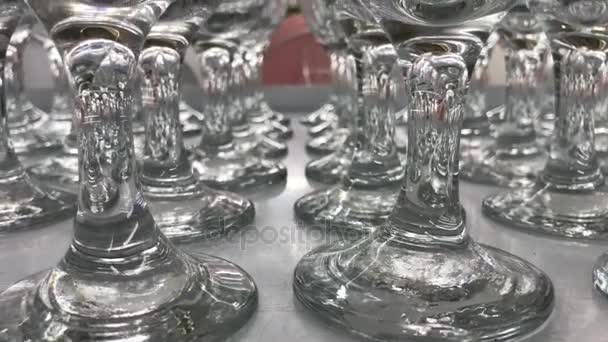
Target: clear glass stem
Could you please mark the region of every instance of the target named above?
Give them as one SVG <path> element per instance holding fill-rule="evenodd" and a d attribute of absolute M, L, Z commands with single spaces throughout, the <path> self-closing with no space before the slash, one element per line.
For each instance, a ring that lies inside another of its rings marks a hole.
<path fill-rule="evenodd" d="M 462 57 L 456 54 L 447 53 L 442 55 L 424 54 L 413 63 L 410 76 L 406 83 L 409 106 L 408 134 L 409 144 L 406 165 L 406 175 L 397 204 L 389 220 L 389 231 L 407 241 L 421 243 L 461 243 L 466 237 L 464 213 L 459 201 L 458 167 L 459 135 L 463 117 L 463 109 L 467 86 L 467 67 Z"/>
<path fill-rule="evenodd" d="M 71 83 L 76 91 L 75 101 L 76 107 L 74 120 L 78 134 L 80 181 L 78 197 L 78 211 L 75 223 L 74 241 L 64 261 L 71 266 L 80 266 L 87 261 L 94 264 L 83 268 L 98 267 L 110 271 L 114 262 L 106 263 L 107 260 L 122 259 L 121 271 L 128 272 L 129 268 L 140 269 L 144 258 L 148 265 L 163 251 L 157 251 L 148 256 L 141 255 L 142 251 L 152 248 L 158 241 L 158 232 L 148 211 L 137 181 L 137 177 L 132 136 L 131 117 L 133 109 L 133 90 L 140 85 L 136 83 L 137 57 L 128 47 L 114 41 L 100 38 L 87 40 L 78 44 L 66 53 L 65 60 Z"/>
<path fill-rule="evenodd" d="M 145 153 L 141 177 L 144 184 L 155 179 L 171 179 L 190 178 L 192 174 L 190 165 L 184 152 L 183 138 L 179 118 L 179 104 L 181 97 L 181 88 L 182 60 L 179 52 L 172 48 L 164 47 L 148 47 L 142 53 L 139 60 L 139 64 L 142 72 L 142 107 L 146 114 Z"/>
<path fill-rule="evenodd" d="M 357 80 L 356 70 L 353 66 L 353 58 L 344 46 L 327 47 L 330 60 L 329 71 L 336 90 L 330 94 L 330 102 L 336 104 L 336 112 L 338 120 L 337 127 L 352 129 L 353 125 L 352 113 L 356 110 L 353 105 L 353 98 L 356 94 L 357 88 L 356 84 Z"/>
<path fill-rule="evenodd" d="M 203 130 L 201 142 L 201 147 L 209 148 L 225 146 L 233 142 L 232 130 L 228 113 L 233 103 L 230 102 L 231 80 L 233 71 L 231 62 L 233 54 L 229 49 L 218 44 L 210 44 L 205 46 L 201 46 L 198 52 L 198 56 L 200 64 L 200 76 L 199 85 L 204 95 L 204 106 L 205 121 L 203 125 Z"/>
<path fill-rule="evenodd" d="M 542 81 L 543 53 L 537 49 L 530 49 L 525 46 L 517 46 L 517 42 L 511 42 L 506 52 L 505 60 L 506 68 L 506 98 L 504 119 L 495 123 L 496 147 L 498 153 L 518 156 L 529 154 L 534 150 L 538 150 L 536 133 L 534 124 L 541 110 L 538 89 L 543 86 Z"/>
<path fill-rule="evenodd" d="M 68 80 L 65 70 L 65 66 L 62 58 L 54 43 L 49 38 L 38 38 L 46 51 L 50 62 L 50 69 L 54 84 L 54 92 L 51 110 L 52 119 L 56 120 L 65 121 L 72 120 L 72 114 L 73 110 L 72 97 Z"/>
<path fill-rule="evenodd" d="M 598 92 L 598 85 L 606 71 L 606 55 L 604 51 L 585 48 L 577 48 L 568 44 L 568 36 L 552 39 L 552 49 L 556 82 L 556 125 L 550 146 L 549 160 L 540 178 L 553 188 L 567 190 L 593 190 L 604 184 L 604 177 L 600 169 L 594 145 L 594 113 L 606 94 Z"/>

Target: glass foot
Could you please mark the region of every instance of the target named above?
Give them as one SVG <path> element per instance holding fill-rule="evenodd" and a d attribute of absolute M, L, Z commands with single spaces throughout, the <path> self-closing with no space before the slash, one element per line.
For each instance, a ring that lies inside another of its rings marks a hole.
<path fill-rule="evenodd" d="M 0 191 L 3 195 L 0 201 L 0 232 L 8 232 L 13 231 L 42 223 L 47 224 L 67 218 L 75 213 L 76 196 L 68 193 L 56 190 L 44 190 L 31 182 L 28 176 L 24 174 L 19 174 L 7 181 L 0 182 Z"/>
<path fill-rule="evenodd" d="M 242 134 L 233 130 L 233 141 L 237 149 L 238 149 L 243 153 L 249 153 L 253 152 L 259 156 L 269 158 L 284 158 L 288 153 L 288 147 L 286 143 L 270 138 L 264 135 L 258 135 L 247 130 L 247 132 Z"/>
<path fill-rule="evenodd" d="M 29 174 L 44 185 L 51 188 L 75 194 L 77 193 L 79 185 L 78 160 L 78 154 L 73 154 L 63 153 L 47 159 L 37 164 L 33 165 L 27 169 L 28 174 Z"/>
<path fill-rule="evenodd" d="M 306 116 L 300 120 L 300 123 L 306 126 L 315 126 L 323 122 L 331 120 L 337 118 L 334 105 L 329 103 L 325 103 L 322 107 L 311 113 Z"/>
<path fill-rule="evenodd" d="M 534 186 L 538 174 L 544 169 L 547 157 L 546 150 L 541 146 L 533 146 L 527 149 L 519 150 L 516 154 L 512 154 L 510 150 L 498 151 L 495 146 L 491 146 L 485 150 L 480 158 L 474 158 L 468 159 L 463 156 L 460 174 L 461 178 L 471 182 L 517 188 Z"/>
<path fill-rule="evenodd" d="M 608 253 L 601 256 L 596 263 L 594 267 L 593 274 L 593 283 L 596 289 L 602 293 L 608 296 Z"/>
<path fill-rule="evenodd" d="M 179 106 L 180 111 L 179 116 L 180 122 L 182 126 L 182 132 L 185 134 L 195 134 L 200 133 L 202 128 L 201 123 L 204 122 L 204 118 L 203 114 L 193 108 L 184 101 L 180 101 Z"/>
<path fill-rule="evenodd" d="M 260 186 L 267 185 L 280 184 L 286 182 L 287 174 L 287 169 L 282 164 L 259 158 L 249 153 L 241 153 L 232 145 L 219 149 L 213 152 L 206 151 L 198 147 L 192 150 L 190 157 L 193 169 L 197 171 L 200 176 L 200 180 L 213 188 L 225 190 L 243 190 Z"/>
<path fill-rule="evenodd" d="M 161 242 L 156 247 L 168 253 L 162 265 L 148 265 L 153 269 L 136 276 L 126 273 L 109 273 L 100 278 L 90 276 L 90 272 L 68 267 L 65 262 L 50 271 L 39 273 L 19 282 L 0 295 L 0 328 L 0 340 L 15 341 L 93 341 L 161 341 L 184 342 L 202 339 L 215 340 L 222 339 L 239 329 L 254 312 L 257 304 L 257 289 L 251 277 L 239 267 L 223 259 L 201 254 L 190 256 L 175 251 Z"/>
<path fill-rule="evenodd" d="M 59 126 L 59 130 L 52 130 L 50 126 L 53 122 L 47 113 L 33 105 L 23 109 L 23 121 L 17 122 L 9 122 L 9 127 L 11 140 L 15 153 L 22 154 L 32 153 L 37 151 L 51 149 L 60 147 L 62 143 L 61 138 L 64 136 L 60 134 L 64 132 Z M 69 123 L 67 132 L 69 132 Z"/>
<path fill-rule="evenodd" d="M 293 130 L 289 127 L 284 125 L 277 121 L 272 120 L 262 121 L 263 122 L 250 121 L 251 128 L 256 134 L 265 135 L 272 139 L 282 141 L 287 140 L 293 137 Z"/>
<path fill-rule="evenodd" d="M 156 223 L 165 236 L 174 241 L 185 242 L 201 239 L 211 239 L 218 238 L 245 226 L 253 221 L 255 214 L 254 204 L 244 197 L 234 193 L 212 190 L 196 180 L 193 184 L 182 186 L 177 185 L 172 187 L 156 187 L 144 184 L 142 186 L 147 202 Z"/>
<path fill-rule="evenodd" d="M 348 189 L 338 186 L 332 188 L 315 191 L 297 200 L 294 206 L 296 217 L 308 224 L 325 229 L 335 229 L 341 231 L 368 233 L 374 230 L 383 223 L 390 214 L 397 200 L 399 188 L 395 186 L 366 190 L 356 189 Z"/>
<path fill-rule="evenodd" d="M 417 248 L 385 231 L 380 231 L 372 236 L 356 242 L 342 242 L 322 246 L 306 255 L 297 265 L 294 276 L 294 290 L 296 298 L 319 317 L 354 334 L 378 341 L 506 341 L 532 332 L 546 320 L 552 311 L 554 294 L 550 279 L 536 267 L 509 253 L 490 247 L 479 245 L 467 239 L 463 244 L 452 247 Z"/>
<path fill-rule="evenodd" d="M 555 235 L 566 238 L 600 240 L 608 240 L 608 192 L 605 186 L 595 191 L 563 191 L 553 190 L 548 186 L 537 182 L 532 188 L 512 190 L 487 197 L 483 202 L 482 207 L 484 214 L 497 221 L 533 232 Z"/>
<path fill-rule="evenodd" d="M 335 184 L 341 180 L 346 174 L 351 166 L 352 158 L 352 153 L 344 152 L 339 150 L 331 154 L 312 161 L 307 164 L 305 168 L 305 174 L 308 180 L 329 185 Z"/>
<path fill-rule="evenodd" d="M 338 125 L 337 121 L 333 120 L 329 120 L 316 125 L 309 128 L 308 131 L 309 136 L 313 137 L 314 138 L 330 134 L 335 130 L 338 129 Z"/>
<path fill-rule="evenodd" d="M 272 120 L 276 121 L 283 125 L 288 126 L 292 123 L 291 122 L 290 118 L 281 113 L 277 112 L 270 107 L 266 101 L 262 101 L 260 104 L 260 110 L 263 114 L 263 115 L 268 117 Z"/>
<path fill-rule="evenodd" d="M 324 135 L 319 136 L 308 141 L 306 145 L 306 151 L 312 154 L 326 155 L 336 151 L 341 148 L 342 148 L 346 140 L 350 134 L 349 130 L 345 129 L 337 129 L 329 132 Z"/>

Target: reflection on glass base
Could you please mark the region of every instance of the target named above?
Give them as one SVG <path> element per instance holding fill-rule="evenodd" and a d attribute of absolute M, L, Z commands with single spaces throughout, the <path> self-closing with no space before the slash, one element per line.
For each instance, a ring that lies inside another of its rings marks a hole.
<path fill-rule="evenodd" d="M 292 123 L 291 122 L 290 118 L 281 113 L 278 112 L 272 109 L 269 105 L 265 100 L 262 100 L 259 105 L 259 109 L 263 116 L 270 118 L 270 119 L 278 122 L 283 125 L 288 126 Z"/>
<path fill-rule="evenodd" d="M 64 270 L 65 262 L 51 270 L 34 275 L 14 285 L 0 295 L 0 341 L 128 341 L 154 342 L 158 341 L 189 342 L 201 339 L 212 341 L 222 340 L 239 329 L 253 314 L 257 305 L 257 289 L 251 277 L 239 267 L 223 259 L 201 254 L 189 256 L 161 245 L 156 248 L 168 250 L 166 265 L 150 265 L 154 270 L 140 270 L 142 274 L 135 275 L 124 273 L 91 276 L 90 272 L 83 272 L 75 268 Z"/>
<path fill-rule="evenodd" d="M 33 183 L 26 174 L 22 173 L 10 179 L 0 182 L 0 193 L 3 194 L 0 200 L 0 233 L 14 231 L 43 223 L 47 225 L 53 222 L 62 220 L 67 218 L 75 213 L 76 196 L 68 193 L 56 190 L 48 190 L 38 186 Z"/>
<path fill-rule="evenodd" d="M 350 133 L 348 129 L 337 129 L 331 131 L 324 135 L 319 136 L 308 141 L 306 145 L 306 151 L 312 154 L 322 155 L 326 155 L 334 152 L 343 147 L 346 140 L 349 137 Z"/>
<path fill-rule="evenodd" d="M 202 122 L 204 122 L 204 115 L 198 111 L 193 108 L 184 101 L 180 101 L 179 105 L 179 109 L 180 113 L 179 116 L 180 122 L 182 126 L 182 132 L 187 135 L 200 133 L 202 128 Z"/>
<path fill-rule="evenodd" d="M 287 176 L 287 170 L 285 166 L 279 163 L 264 159 L 259 158 L 249 153 L 241 153 L 235 148 L 233 144 L 221 148 L 216 151 L 207 151 L 197 147 L 192 150 L 189 157 L 191 159 L 193 169 L 198 172 L 201 181 L 211 187 L 216 189 L 236 191 L 267 185 L 281 184 L 286 182 Z"/>
<path fill-rule="evenodd" d="M 17 122 L 9 122 L 9 126 L 11 142 L 15 152 L 19 154 L 25 154 L 43 150 L 58 148 L 61 146 L 64 131 L 60 130 L 56 131 L 50 129 L 49 125 L 53 122 L 47 113 L 32 105 L 23 109 L 23 121 Z"/>
<path fill-rule="evenodd" d="M 508 153 L 511 151 L 498 152 L 493 145 L 484 151 L 482 158 L 461 159 L 460 178 L 471 182 L 517 188 L 530 187 L 534 185 L 538 174 L 544 169 L 547 157 L 546 150 L 541 146 L 534 146 L 528 149 L 521 150 L 515 155 Z"/>
<path fill-rule="evenodd" d="M 554 190 L 539 182 L 535 184 L 532 188 L 512 190 L 487 197 L 482 204 L 483 213 L 494 220 L 516 227 L 521 228 L 528 232 L 554 235 L 566 238 L 596 240 L 608 240 L 608 189 L 603 187 L 594 191 L 562 191 Z"/>
<path fill-rule="evenodd" d="M 348 232 L 357 231 L 363 233 L 370 233 L 383 223 L 390 214 L 397 200 L 399 187 L 393 186 L 371 190 L 347 189 L 338 186 L 332 188 L 315 191 L 304 196 L 296 201 L 294 208 L 296 217 L 305 223 L 321 229 Z"/>
<path fill-rule="evenodd" d="M 321 122 L 320 124 L 313 126 L 308 129 L 308 135 L 314 138 L 326 135 L 331 134 L 334 130 L 339 129 L 337 120 L 329 120 L 327 121 Z"/>
<path fill-rule="evenodd" d="M 40 163 L 33 165 L 27 169 L 27 173 L 46 186 L 58 190 L 76 194 L 79 186 L 78 154 L 70 154 L 66 152 L 45 160 Z"/>
<path fill-rule="evenodd" d="M 157 187 L 143 184 L 142 188 L 151 212 L 158 227 L 168 238 L 174 241 L 185 242 L 196 240 L 205 240 L 218 238 L 241 228 L 254 221 L 255 210 L 252 202 L 238 194 L 213 190 L 198 182 L 193 184 L 185 186 Z"/>
<path fill-rule="evenodd" d="M 554 297 L 553 287 L 549 278 L 537 268 L 517 257 L 506 252 L 477 244 L 470 240 L 452 247 L 416 247 L 385 231 L 379 231 L 372 236 L 355 242 L 340 242 L 319 247 L 303 257 L 296 267 L 293 286 L 296 298 L 318 317 L 351 333 L 377 341 L 493 341 L 507 341 L 530 333 L 541 325 L 552 312 Z"/>
<path fill-rule="evenodd" d="M 243 153 L 254 153 L 259 156 L 272 159 L 285 157 L 288 153 L 288 145 L 285 143 L 268 137 L 264 135 L 259 135 L 254 133 L 247 129 L 243 132 L 238 132 L 233 129 L 233 142 L 236 148 Z"/>
<path fill-rule="evenodd" d="M 351 166 L 352 158 L 352 152 L 348 149 L 341 149 L 331 154 L 320 158 L 308 163 L 305 168 L 305 174 L 308 180 L 330 185 L 335 184 L 341 180 L 346 174 Z"/>
<path fill-rule="evenodd" d="M 605 253 L 599 258 L 594 267 L 593 272 L 593 283 L 596 289 L 608 297 L 608 253 Z"/>
<path fill-rule="evenodd" d="M 300 123 L 306 126 L 315 126 L 323 122 L 335 119 L 337 116 L 335 112 L 335 108 L 333 104 L 327 103 L 315 111 L 303 117 L 300 121 Z"/>
<path fill-rule="evenodd" d="M 250 121 L 249 123 L 251 128 L 256 134 L 265 135 L 275 140 L 284 141 L 289 139 L 293 137 L 293 130 L 289 127 L 284 125 L 277 121 L 271 120 L 265 121 Z"/>

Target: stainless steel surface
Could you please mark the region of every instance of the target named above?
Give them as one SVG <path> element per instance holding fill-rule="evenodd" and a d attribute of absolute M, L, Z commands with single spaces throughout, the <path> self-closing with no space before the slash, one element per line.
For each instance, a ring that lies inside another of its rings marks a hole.
<path fill-rule="evenodd" d="M 310 158 L 305 152 L 306 130 L 292 119 L 296 135 L 289 143 L 289 155 L 285 161 L 289 168 L 288 182 L 284 190 L 273 198 L 264 192 L 251 195 L 256 202 L 257 217 L 254 225 L 241 233 L 219 241 L 187 245 L 187 249 L 207 252 L 233 261 L 245 268 L 256 280 L 260 294 L 259 308 L 253 319 L 229 341 L 292 341 L 337 342 L 358 340 L 329 327 L 323 322 L 310 315 L 294 301 L 291 288 L 292 270 L 302 255 L 314 247 L 336 236 L 323 234 L 318 230 L 308 229 L 294 221 L 292 206 L 295 200 L 312 189 L 304 176 L 304 166 Z M 553 316 L 545 327 L 523 341 L 546 342 L 608 342 L 608 336 L 605 332 L 608 325 L 608 299 L 597 293 L 591 286 L 591 270 L 596 258 L 608 249 L 608 245 L 572 242 L 528 234 L 493 223 L 481 215 L 480 204 L 482 197 L 498 189 L 461 182 L 461 197 L 467 212 L 467 221 L 470 232 L 478 241 L 501 248 L 524 258 L 542 268 L 552 279 L 556 288 L 557 300 Z M 60 259 L 68 246 L 71 232 L 71 222 L 67 221 L 49 227 L 0 236 L 0 290 L 23 277 L 53 265 Z M 268 96 L 282 98 L 281 110 L 313 108 L 321 106 L 322 98 L 308 95 L 304 102 L 297 89 L 274 89 Z M 286 97 L 293 101 L 291 108 Z"/>

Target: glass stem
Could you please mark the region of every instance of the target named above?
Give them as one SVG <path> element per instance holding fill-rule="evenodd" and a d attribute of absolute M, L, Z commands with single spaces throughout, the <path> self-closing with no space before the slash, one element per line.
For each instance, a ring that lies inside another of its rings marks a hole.
<path fill-rule="evenodd" d="M 518 49 L 514 46 L 507 48 L 505 59 L 506 67 L 506 98 L 504 119 L 495 124 L 497 153 L 515 156 L 527 155 L 539 152 L 541 148 L 537 143 L 537 138 L 534 125 L 540 111 L 540 101 L 537 89 L 541 86 L 542 78 L 542 55 L 541 51 L 524 48 Z"/>
<path fill-rule="evenodd" d="M 330 102 L 336 105 L 336 111 L 338 122 L 338 127 L 352 129 L 353 125 L 352 113 L 355 111 L 353 99 L 356 95 L 357 85 L 357 79 L 356 68 L 354 60 L 347 50 L 344 46 L 329 46 L 328 50 L 330 61 L 329 71 L 334 85 L 335 91 L 330 94 Z"/>
<path fill-rule="evenodd" d="M 463 109 L 467 87 L 467 67 L 462 57 L 458 54 L 448 53 L 436 55 L 426 53 L 421 56 L 412 64 L 410 76 L 406 82 L 409 104 L 408 136 L 409 142 L 406 166 L 406 176 L 395 208 L 389 219 L 388 229 L 391 234 L 411 243 L 426 244 L 460 244 L 466 239 L 464 213 L 459 200 L 459 185 L 458 181 L 460 130 L 463 118 Z"/>
<path fill-rule="evenodd" d="M 24 84 L 24 54 L 27 43 L 31 40 L 32 28 L 35 23 L 35 17 L 27 15 L 23 18 L 12 37 L 7 52 L 6 61 L 7 61 L 5 69 L 7 74 L 5 89 L 7 93 L 6 100 L 7 110 L 10 114 L 8 119 L 10 123 L 23 124 L 31 120 L 25 116 L 25 111 L 33 106 L 27 97 Z"/>
<path fill-rule="evenodd" d="M 137 57 L 131 49 L 115 41 L 99 38 L 78 43 L 64 54 L 69 79 L 75 94 L 75 107 L 74 120 L 78 136 L 79 160 L 79 175 L 80 181 L 73 243 L 64 260 L 69 265 L 87 269 L 100 268 L 110 273 L 115 273 L 118 266 L 124 275 L 130 268 L 137 269 L 156 261 L 163 252 L 158 245 L 160 235 L 146 206 L 137 178 L 131 122 L 134 99 L 134 88 L 141 86 L 137 82 Z M 150 251 L 146 257 L 141 253 L 146 250 Z"/>
<path fill-rule="evenodd" d="M 200 146 L 204 149 L 219 149 L 232 143 L 233 142 L 232 129 L 229 120 L 229 116 L 227 112 L 232 104 L 230 101 L 230 81 L 232 73 L 231 57 L 232 55 L 229 50 L 218 45 L 210 45 L 203 49 L 199 52 L 198 57 L 200 61 L 200 79 L 199 84 L 204 96 L 204 107 L 205 121 L 203 127 L 203 132 Z"/>
<path fill-rule="evenodd" d="M 606 73 L 606 52 L 583 48 L 577 49 L 554 40 L 552 44 L 554 63 L 556 94 L 556 125 L 550 146 L 549 159 L 540 178 L 550 187 L 562 190 L 594 190 L 604 184 L 604 177 L 600 169 L 594 145 L 594 112 L 598 110 L 605 110 L 601 105 L 605 94 L 598 91 L 602 79 Z"/>
<path fill-rule="evenodd" d="M 188 178 L 192 175 L 191 168 L 184 150 L 182 131 L 179 119 L 179 104 L 181 97 L 181 87 L 182 61 L 179 52 L 169 47 L 153 47 L 145 48 L 139 59 L 139 65 L 141 69 L 142 81 L 142 107 L 146 115 L 145 144 L 143 166 L 141 172 L 142 182 L 147 183 L 154 180 Z"/>
<path fill-rule="evenodd" d="M 50 68 L 54 83 L 54 93 L 51 111 L 52 119 L 62 121 L 72 120 L 73 107 L 69 84 L 67 76 L 65 72 L 65 66 L 62 58 L 54 43 L 49 39 L 42 39 L 42 43 L 47 53 L 50 63 Z"/>

